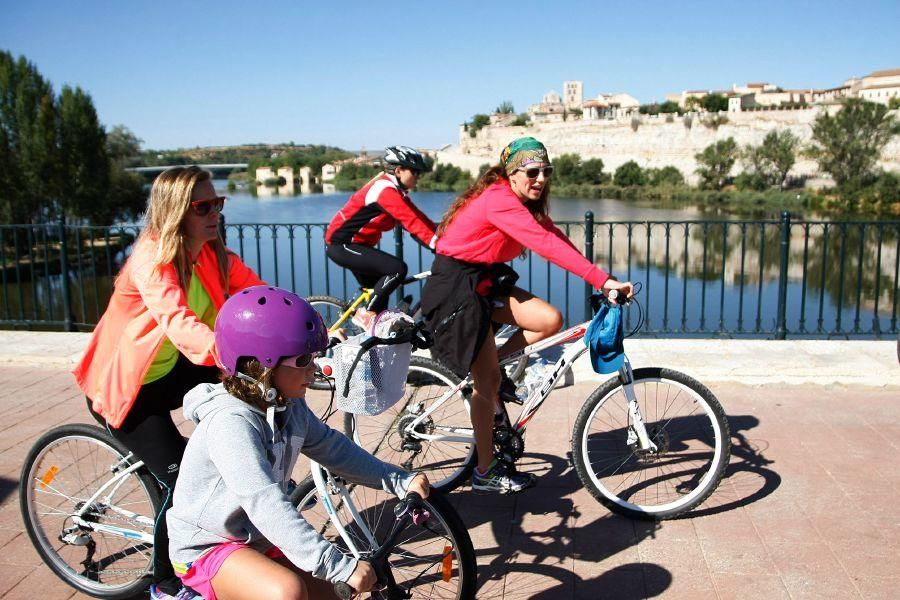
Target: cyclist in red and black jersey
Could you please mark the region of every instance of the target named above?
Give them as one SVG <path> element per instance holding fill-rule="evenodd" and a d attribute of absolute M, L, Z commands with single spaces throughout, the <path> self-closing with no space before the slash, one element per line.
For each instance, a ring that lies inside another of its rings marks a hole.
<path fill-rule="evenodd" d="M 390 293 L 400 285 L 407 275 L 407 266 L 401 259 L 376 248 L 383 233 L 392 229 L 398 222 L 421 243 L 433 250 L 436 240 L 435 225 L 410 199 L 408 191 L 415 188 L 419 175 L 429 169 L 422 155 L 414 149 L 404 146 L 394 146 L 386 149 L 383 159 L 384 172 L 351 196 L 348 202 L 331 220 L 325 235 L 327 256 L 337 264 L 352 271 L 361 285 L 374 290 L 370 303 L 354 317 L 354 321 L 364 327 L 375 314 L 387 308 Z"/>

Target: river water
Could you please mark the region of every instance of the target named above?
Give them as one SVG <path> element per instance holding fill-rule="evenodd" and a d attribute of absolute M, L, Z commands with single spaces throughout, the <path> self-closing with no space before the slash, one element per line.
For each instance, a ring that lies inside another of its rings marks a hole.
<path fill-rule="evenodd" d="M 643 332 L 671 335 L 735 335 L 772 336 L 776 328 L 782 241 L 787 241 L 786 326 L 790 336 L 823 335 L 848 336 L 877 334 L 897 327 L 897 286 L 900 227 L 897 223 L 839 226 L 823 222 L 792 224 L 788 240 L 781 240 L 779 223 L 772 221 L 741 222 L 729 217 L 710 216 L 695 208 L 675 209 L 647 208 L 623 201 L 552 198 L 551 215 L 578 248 L 585 248 L 585 211 L 594 212 L 594 262 L 621 279 L 639 281 L 644 289 L 638 297 L 645 314 Z M 322 259 L 324 225 L 347 200 L 349 192 L 295 196 L 260 196 L 231 192 L 225 208 L 228 242 L 268 281 L 296 289 L 299 294 L 329 294 L 348 298 L 356 292 L 356 282 L 346 272 Z M 521 276 L 520 284 L 558 306 L 572 323 L 585 318 L 583 282 L 534 254 L 513 264 Z M 413 192 L 413 202 L 437 222 L 455 197 L 453 193 Z M 411 273 L 429 268 L 432 255 L 405 235 L 401 246 Z M 389 232 L 382 240 L 382 249 L 397 254 L 395 236 Z M 420 288 L 413 285 L 405 290 L 417 299 Z M 638 321 L 636 310 L 632 309 L 629 324 Z M 264 227 L 260 224 L 285 224 L 281 227 Z M 295 230 L 286 224 L 304 224 Z"/>

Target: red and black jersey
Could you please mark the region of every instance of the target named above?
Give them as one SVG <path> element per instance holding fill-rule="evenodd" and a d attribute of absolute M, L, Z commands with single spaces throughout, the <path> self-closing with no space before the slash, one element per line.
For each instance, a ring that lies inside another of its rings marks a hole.
<path fill-rule="evenodd" d="M 436 225 L 414 205 L 405 191 L 401 190 L 394 175 L 384 174 L 352 195 L 348 202 L 332 219 L 327 229 L 325 238 L 326 244 L 345 243 L 353 243 L 374 246 L 378 244 L 383 232 L 393 229 L 397 222 L 426 246 L 434 248 Z"/>

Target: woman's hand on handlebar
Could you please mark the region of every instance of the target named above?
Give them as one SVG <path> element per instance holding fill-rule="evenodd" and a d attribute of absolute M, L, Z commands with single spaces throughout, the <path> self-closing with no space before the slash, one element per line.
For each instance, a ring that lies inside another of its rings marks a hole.
<path fill-rule="evenodd" d="M 421 498 L 427 498 L 430 490 L 430 484 L 425 473 L 419 473 L 411 481 L 406 493 L 408 494 L 414 492 L 418 493 Z"/>
<path fill-rule="evenodd" d="M 634 294 L 634 287 L 632 282 L 620 282 L 611 278 L 610 277 L 603 285 L 601 289 L 603 292 L 612 302 L 617 303 L 623 300 L 617 300 L 610 296 L 609 292 L 616 291 L 621 298 L 623 294 L 625 299 L 630 299 Z"/>
<path fill-rule="evenodd" d="M 377 581 L 377 577 L 374 569 L 370 563 L 360 560 L 355 570 L 348 579 L 346 583 L 352 587 L 358 595 L 371 590 Z"/>

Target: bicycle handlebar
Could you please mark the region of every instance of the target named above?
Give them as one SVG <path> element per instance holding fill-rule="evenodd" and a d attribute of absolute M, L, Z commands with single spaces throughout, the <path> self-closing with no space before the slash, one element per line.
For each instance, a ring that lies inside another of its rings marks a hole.
<path fill-rule="evenodd" d="M 394 509 L 396 521 L 392 530 L 376 552 L 363 558 L 371 564 L 376 574 L 376 582 L 372 589 L 383 589 L 387 586 L 392 585 L 394 581 L 389 572 L 385 558 L 392 549 L 400 530 L 399 523 L 408 516 L 415 525 L 420 526 L 430 518 L 430 512 L 422 506 L 423 498 L 416 492 L 408 492 L 404 498 Z M 355 590 L 346 582 L 334 582 L 333 588 L 336 595 L 342 600 L 349 600 L 355 594 Z"/>

